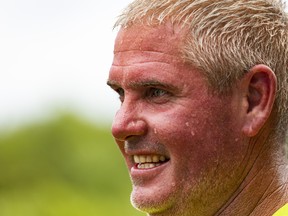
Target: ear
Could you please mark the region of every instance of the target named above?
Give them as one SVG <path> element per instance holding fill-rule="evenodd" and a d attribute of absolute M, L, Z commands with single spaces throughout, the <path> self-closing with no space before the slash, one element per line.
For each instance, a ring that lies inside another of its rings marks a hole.
<path fill-rule="evenodd" d="M 249 137 L 255 136 L 263 126 L 269 117 L 272 110 L 275 98 L 277 81 L 274 73 L 268 66 L 264 65 L 257 65 L 252 67 L 242 80 L 243 82 L 247 97 L 246 98 L 248 104 L 248 108 L 247 108 L 245 121 L 242 130 L 245 135 Z"/>

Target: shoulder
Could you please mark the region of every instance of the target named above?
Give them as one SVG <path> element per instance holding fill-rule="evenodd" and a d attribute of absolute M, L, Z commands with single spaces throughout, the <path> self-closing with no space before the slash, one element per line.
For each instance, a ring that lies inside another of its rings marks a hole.
<path fill-rule="evenodd" d="M 272 215 L 275 216 L 288 216 L 288 203 L 286 204 L 282 207 L 276 212 Z"/>

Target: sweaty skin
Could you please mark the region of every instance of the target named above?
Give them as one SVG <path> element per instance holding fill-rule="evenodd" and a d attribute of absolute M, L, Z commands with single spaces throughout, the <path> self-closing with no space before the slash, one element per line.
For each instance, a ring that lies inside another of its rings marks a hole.
<path fill-rule="evenodd" d="M 112 128 L 113 135 L 126 161 L 133 185 L 131 199 L 134 206 L 150 215 L 181 216 L 196 216 L 215 215 L 232 198 L 234 193 L 239 187 L 250 168 L 249 158 L 252 150 L 247 137 L 243 133 L 244 117 L 248 109 L 247 99 L 241 85 L 234 86 L 230 95 L 220 96 L 211 92 L 206 81 L 200 71 L 194 68 L 180 58 L 180 48 L 185 34 L 185 30 L 180 30 L 168 24 L 152 27 L 137 25 L 120 30 L 115 42 L 114 59 L 109 75 L 108 83 L 119 95 L 122 104 L 115 117 Z M 133 158 L 135 157 L 161 156 L 166 159 L 151 168 L 140 168 Z"/>
<path fill-rule="evenodd" d="M 212 95 L 208 90 L 206 81 L 200 73 L 182 60 L 179 56 L 179 47 L 185 32 L 177 32 L 169 25 L 152 28 L 140 26 L 120 30 L 115 45 L 115 54 L 109 77 L 108 83 L 119 93 L 122 103 L 113 123 L 112 132 L 126 160 L 133 184 L 132 201 L 137 208 L 148 212 L 152 215 L 187 215 L 184 210 L 194 211 L 196 215 L 209 215 L 216 208 L 220 208 L 239 184 L 245 167 L 245 157 L 248 147 L 242 144 L 245 140 L 240 131 L 232 128 L 241 128 L 241 114 L 244 110 L 242 99 L 243 95 L 237 94 L 227 97 Z M 163 155 L 170 160 L 155 168 L 140 170 L 136 168 L 132 155 Z"/>

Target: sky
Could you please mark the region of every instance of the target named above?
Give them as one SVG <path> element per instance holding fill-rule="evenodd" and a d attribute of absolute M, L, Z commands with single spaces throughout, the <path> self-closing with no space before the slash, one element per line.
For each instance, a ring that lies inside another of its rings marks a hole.
<path fill-rule="evenodd" d="M 120 104 L 115 93 L 106 86 L 106 82 L 113 56 L 113 44 L 118 30 L 113 30 L 113 25 L 122 10 L 132 0 L 107 0 L 103 1 L 87 0 L 0 0 L 0 126 L 19 125 L 46 116 L 54 115 L 55 110 L 68 111 L 74 111 L 94 121 L 106 121 L 111 122 L 114 114 Z"/>
<path fill-rule="evenodd" d="M 113 45 L 117 30 L 113 30 L 114 22 L 122 10 L 132 0 L 108 0 L 102 1 L 86 0 L 0 0 L 0 125 L 15 125 L 53 114 L 56 110 L 67 111 L 74 111 L 96 121 L 105 119 L 111 121 L 119 103 L 115 94 L 106 86 L 106 82 L 113 56 Z"/>

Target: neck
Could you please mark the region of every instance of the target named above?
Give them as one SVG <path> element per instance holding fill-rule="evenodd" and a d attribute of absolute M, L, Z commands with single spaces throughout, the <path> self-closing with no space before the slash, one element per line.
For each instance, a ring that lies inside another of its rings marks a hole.
<path fill-rule="evenodd" d="M 219 216 L 227 216 L 231 215 L 240 216 L 246 215 L 257 216 L 270 216 L 288 202 L 288 165 L 284 150 L 281 150 L 279 146 L 285 146 L 276 144 L 268 143 L 262 144 L 261 148 L 257 150 L 257 144 L 259 139 L 252 144 L 253 150 L 250 155 L 254 155 L 253 159 L 247 167 L 248 171 L 244 180 L 233 196 L 227 203 L 216 215 Z M 252 152 L 259 152 L 256 154 Z"/>

